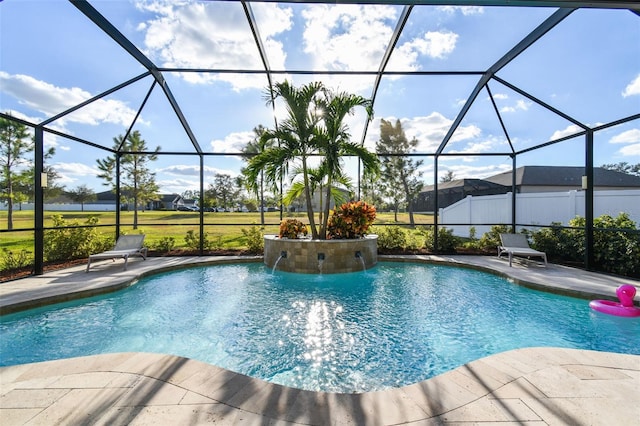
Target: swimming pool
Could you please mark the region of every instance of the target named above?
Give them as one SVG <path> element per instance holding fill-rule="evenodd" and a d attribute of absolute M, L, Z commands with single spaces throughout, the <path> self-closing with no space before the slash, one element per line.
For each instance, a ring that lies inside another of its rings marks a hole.
<path fill-rule="evenodd" d="M 230 370 L 297 388 L 338 392 L 362 392 L 415 383 L 487 355 L 521 347 L 552 346 L 640 354 L 640 320 L 612 317 L 593 312 L 588 307 L 588 301 L 536 291 L 515 285 L 498 276 L 469 269 L 437 265 L 382 262 L 371 270 L 356 273 L 327 275 L 276 273 L 259 263 L 191 268 L 152 276 L 125 290 L 99 297 L 3 316 L 0 325 L 0 365 L 7 365 L 110 352 L 153 352 L 173 354 L 201 360 Z"/>

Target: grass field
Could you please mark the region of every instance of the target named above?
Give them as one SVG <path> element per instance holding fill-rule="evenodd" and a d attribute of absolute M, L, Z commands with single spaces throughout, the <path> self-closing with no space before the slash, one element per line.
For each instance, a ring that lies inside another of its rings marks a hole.
<path fill-rule="evenodd" d="M 166 211 L 147 211 L 138 213 L 138 230 L 133 230 L 133 212 L 121 212 L 121 233 L 144 233 L 146 245 L 152 248 L 164 237 L 174 237 L 177 249 L 186 247 L 185 237 L 189 229 L 199 233 L 199 212 Z M 241 249 L 247 246 L 241 230 L 260 224 L 260 212 L 240 213 L 229 213 L 207 212 L 204 216 L 204 229 L 210 240 L 221 240 L 223 248 L 232 249 Z M 13 211 L 13 232 L 0 232 L 0 250 L 5 249 L 12 251 L 26 250 L 33 253 L 33 231 L 18 231 L 22 229 L 34 229 L 33 211 Z M 99 219 L 100 232 L 106 236 L 114 237 L 116 219 L 115 212 L 66 212 L 46 211 L 44 221 L 45 228 L 53 227 L 53 215 L 61 215 L 68 226 L 83 225 L 91 215 Z M 406 213 L 398 213 L 398 222 L 395 222 L 393 213 L 379 212 L 374 225 L 391 224 L 408 225 L 410 216 Z M 265 234 L 277 234 L 280 221 L 280 212 L 265 212 Z M 414 219 L 417 225 L 433 224 L 433 215 L 414 214 Z M 0 211 L 0 230 L 7 230 L 7 211 Z M 284 218 L 295 217 L 307 222 L 306 213 L 288 213 Z"/>

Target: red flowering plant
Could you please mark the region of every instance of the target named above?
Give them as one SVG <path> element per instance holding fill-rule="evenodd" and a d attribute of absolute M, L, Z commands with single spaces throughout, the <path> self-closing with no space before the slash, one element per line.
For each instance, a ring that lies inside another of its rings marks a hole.
<path fill-rule="evenodd" d="M 328 238 L 333 239 L 355 239 L 363 237 L 373 223 L 376 217 L 376 210 L 374 206 L 362 201 L 343 203 L 341 206 L 333 209 L 328 224 Z"/>
<path fill-rule="evenodd" d="M 279 234 L 280 238 L 297 239 L 301 235 L 307 236 L 308 233 L 306 225 L 300 221 L 296 219 L 285 219 L 281 221 L 279 229 Z"/>

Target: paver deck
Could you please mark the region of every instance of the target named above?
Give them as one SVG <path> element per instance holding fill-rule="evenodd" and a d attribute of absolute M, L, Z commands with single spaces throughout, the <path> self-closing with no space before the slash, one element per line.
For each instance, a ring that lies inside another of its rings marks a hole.
<path fill-rule="evenodd" d="M 107 354 L 0 368 L 0 425 L 98 424 L 177 425 L 217 423 L 222 424 L 389 425 L 393 424 L 450 425 L 474 424 L 581 425 L 640 425 L 640 356 L 560 348 L 527 348 L 505 352 L 474 361 L 431 379 L 400 388 L 359 394 L 340 394 L 305 391 L 268 383 L 197 361 L 168 355 L 140 353 Z M 138 277 L 159 270 L 216 262 L 257 261 L 251 258 L 153 258 L 130 262 L 126 272 L 119 263 L 101 262 L 87 274 L 83 266 L 0 284 L 0 312 L 7 312 L 111 290 L 132 284 Z M 612 297 L 618 286 L 626 282 L 640 288 L 640 282 L 553 265 L 543 268 L 534 263 L 515 264 L 509 269 L 507 261 L 491 257 L 459 256 L 416 256 L 409 259 L 465 264 L 489 269 L 508 276 L 520 284 L 554 289 L 567 294 Z M 394 260 L 408 259 L 404 257 L 385 257 Z"/>

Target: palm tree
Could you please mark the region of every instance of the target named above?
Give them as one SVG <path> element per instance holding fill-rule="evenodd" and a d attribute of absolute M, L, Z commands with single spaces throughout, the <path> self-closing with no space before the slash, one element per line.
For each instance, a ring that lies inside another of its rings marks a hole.
<path fill-rule="evenodd" d="M 253 140 L 248 143 L 242 151 L 243 153 L 256 155 L 273 146 L 273 139 L 266 139 L 263 137 L 266 130 L 262 125 L 259 125 L 253 129 L 255 136 Z M 251 191 L 256 194 L 256 200 L 259 207 L 261 220 L 261 225 L 265 226 L 264 211 L 264 173 L 261 169 L 259 177 L 259 188 L 256 181 L 247 178 L 246 180 L 247 188 Z M 247 169 L 243 167 L 242 172 L 247 177 Z M 250 161 L 250 158 L 244 157 L 245 161 Z"/>
<path fill-rule="evenodd" d="M 377 156 L 359 144 L 351 142 L 347 126 L 342 122 L 347 114 L 351 114 L 355 107 L 362 106 L 366 108 L 368 115 L 372 115 L 371 101 L 359 96 L 342 92 L 334 94 L 319 82 L 310 83 L 299 88 L 295 88 L 286 81 L 275 85 L 274 90 L 274 99 L 283 98 L 287 108 L 287 117 L 276 130 L 266 130 L 261 137 L 267 140 L 278 140 L 278 145 L 265 150 L 251 159 L 247 168 L 247 177 L 255 185 L 261 172 L 264 171 L 265 180 L 275 185 L 282 177 L 289 174 L 289 166 L 294 164 L 292 186 L 285 199 L 291 200 L 304 194 L 309 222 L 313 239 L 325 239 L 331 198 L 335 198 L 335 183 L 349 187 L 342 165 L 341 156 L 357 156 L 362 162 L 365 171 L 376 172 L 379 168 Z M 321 227 L 319 232 L 316 225 L 312 201 L 313 190 L 319 186 L 326 192 L 325 201 L 321 215 Z M 315 153 L 324 157 L 317 169 L 311 169 L 308 164 L 308 158 Z M 295 177 L 301 175 L 303 180 L 294 182 Z"/>
<path fill-rule="evenodd" d="M 265 180 L 274 185 L 284 176 L 288 173 L 290 165 L 300 161 L 303 175 L 303 183 L 308 217 L 312 233 L 312 238 L 317 239 L 318 235 L 315 223 L 309 180 L 307 160 L 309 156 L 317 152 L 317 148 L 314 139 L 317 134 L 317 125 L 321 118 L 315 107 L 318 95 L 325 89 L 322 83 L 315 82 L 296 88 L 285 81 L 276 84 L 273 89 L 273 98 L 268 98 L 269 105 L 278 98 L 282 98 L 286 102 L 287 116 L 279 125 L 277 129 L 264 131 L 262 138 L 266 141 L 278 141 L 278 145 L 267 149 L 251 159 L 247 168 L 247 175 L 250 182 L 257 182 L 258 177 L 263 170 Z"/>
<path fill-rule="evenodd" d="M 320 134 L 317 140 L 324 158 L 320 167 L 326 174 L 327 181 L 326 186 L 326 199 L 320 236 L 325 239 L 329 215 L 330 205 L 329 201 L 333 190 L 334 182 L 344 181 L 344 172 L 341 157 L 346 156 L 355 156 L 361 161 L 365 173 L 377 174 L 379 170 L 379 162 L 377 156 L 369 151 L 362 145 L 351 142 L 347 127 L 343 121 L 347 114 L 352 114 L 355 107 L 361 106 L 365 108 L 369 117 L 373 116 L 372 101 L 361 96 L 342 92 L 335 94 L 327 91 L 327 98 L 320 101 L 319 106 L 322 112 L 324 127 L 320 129 Z"/>

